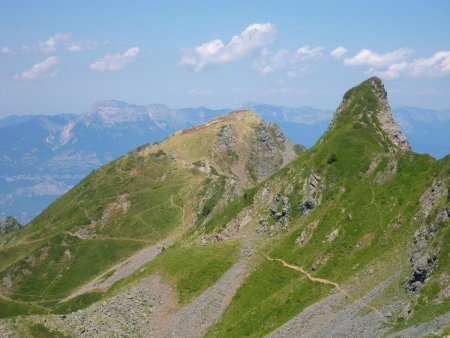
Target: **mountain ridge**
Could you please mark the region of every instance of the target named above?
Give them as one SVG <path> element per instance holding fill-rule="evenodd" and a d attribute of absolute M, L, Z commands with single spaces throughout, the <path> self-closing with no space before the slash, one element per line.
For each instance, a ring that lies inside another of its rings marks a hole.
<path fill-rule="evenodd" d="M 379 337 L 389 335 L 421 336 L 435 332 L 445 334 L 449 329 L 450 316 L 448 239 L 450 234 L 450 155 L 439 161 L 429 156 L 416 154 L 386 135 L 378 119 L 384 98 L 373 93 L 370 82 L 365 81 L 351 89 L 338 110 L 334 121 L 318 142 L 284 166 L 281 155 L 288 147 L 277 129 L 248 111 L 231 113 L 199 126 L 176 132 L 158 144 L 144 145 L 97 170 L 50 206 L 27 227 L 6 235 L 0 248 L 1 305 L 12 315 L 34 313 L 38 315 L 2 320 L 1 325 L 12 330 L 26 330 L 32 325 L 41 325 L 44 329 L 80 336 L 85 332 L 94 335 L 100 330 L 104 335 L 145 336 L 154 328 L 159 336 L 174 335 L 227 337 L 238 336 L 334 335 Z M 142 250 L 153 246 L 160 251 L 118 278 L 112 267 L 124 273 L 127 260 Z M 262 165 L 270 159 L 276 165 L 268 175 L 254 176 L 251 164 Z M 104 287 L 92 288 L 66 301 L 68 295 L 94 280 L 102 280 Z M 322 324 L 319 329 L 306 315 L 311 309 L 320 314 Z M 156 301 L 145 297 L 163 292 L 166 298 Z M 208 322 L 202 322 L 203 314 L 208 314 Z M 27 310 L 19 304 L 31 304 Z M 368 312 L 360 311 L 364 303 Z"/>
<path fill-rule="evenodd" d="M 19 118 L 23 124 L 14 124 L 14 119 L 5 122 L 9 126 L 0 133 L 0 140 L 4 147 L 0 149 L 0 170 L 3 174 L 0 178 L 0 216 L 14 215 L 21 223 L 26 223 L 46 206 L 71 187 L 92 170 L 144 143 L 160 141 L 170 133 L 202 123 L 228 110 L 211 110 L 200 107 L 193 109 L 175 109 L 162 105 L 132 105 L 116 100 L 119 105 L 132 106 L 137 115 L 133 120 L 145 118 L 139 122 L 125 122 L 111 124 L 90 122 L 90 127 L 79 121 L 83 117 L 72 115 Z M 242 105 L 256 111 L 268 122 L 277 122 L 285 134 L 294 142 L 311 148 L 326 129 L 332 113 L 326 110 L 303 107 L 295 108 L 252 103 Z M 447 130 L 450 126 L 449 113 L 418 110 L 416 114 L 410 109 L 394 110 L 394 116 L 416 151 L 430 153 L 437 159 L 449 154 Z"/>

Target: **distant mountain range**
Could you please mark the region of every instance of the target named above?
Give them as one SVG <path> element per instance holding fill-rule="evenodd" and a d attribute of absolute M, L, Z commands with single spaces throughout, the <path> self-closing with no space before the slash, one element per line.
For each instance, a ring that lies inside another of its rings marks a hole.
<path fill-rule="evenodd" d="M 175 131 L 205 122 L 232 109 L 209 109 L 205 107 L 175 109 L 159 104 L 143 106 L 113 100 L 96 102 L 84 115 L 64 114 L 49 116 L 37 115 L 9 116 L 0 120 L 0 219 L 11 214 L 23 223 L 28 222 L 49 204 L 77 183 L 91 171 L 141 145 L 147 143 L 160 141 Z M 450 110 L 438 111 L 413 107 L 401 107 L 393 110 L 394 116 L 407 136 L 414 150 L 420 153 L 428 153 L 437 158 L 441 158 L 450 152 Z M 304 106 L 297 108 L 271 105 L 255 102 L 246 102 L 238 109 L 248 109 L 257 112 L 264 120 L 278 124 L 285 134 L 295 143 L 311 147 L 326 129 L 332 116 L 332 111 Z"/>

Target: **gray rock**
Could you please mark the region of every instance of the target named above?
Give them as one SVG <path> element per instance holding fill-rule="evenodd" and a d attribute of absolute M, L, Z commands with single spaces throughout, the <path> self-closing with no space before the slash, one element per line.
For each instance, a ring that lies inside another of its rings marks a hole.
<path fill-rule="evenodd" d="M 270 208 L 270 213 L 273 218 L 278 222 L 280 223 L 284 221 L 284 218 L 288 215 L 290 206 L 288 197 L 283 195 L 279 193 L 277 193 L 274 198 L 274 200 Z M 281 211 L 278 211 L 280 208 L 281 205 Z"/>
<path fill-rule="evenodd" d="M 438 212 L 436 218 L 429 226 L 423 225 L 417 229 L 413 236 L 413 243 L 414 247 L 413 252 L 410 258 L 410 265 L 412 270 L 411 274 L 405 282 L 407 291 L 416 292 L 424 285 L 431 273 L 436 262 L 437 256 L 436 254 L 430 246 L 431 241 L 436 235 L 440 229 L 442 224 L 448 221 L 447 209 L 443 209 Z"/>
<path fill-rule="evenodd" d="M 394 150 L 406 151 L 410 151 L 411 147 L 409 143 L 399 127 L 393 118 L 391 109 L 388 102 L 387 97 L 387 93 L 382 82 L 378 79 L 372 78 L 371 83 L 372 90 L 379 99 L 379 104 L 380 108 L 377 115 L 380 126 L 383 131 L 387 136 L 389 140 L 394 146 Z"/>
<path fill-rule="evenodd" d="M 231 146 L 235 144 L 236 142 L 236 135 L 234 128 L 230 125 L 229 124 L 221 127 L 219 133 L 217 140 L 217 144 L 219 147 L 226 148 Z"/>
<path fill-rule="evenodd" d="M 0 220 L 0 234 L 2 234 L 17 230 L 21 228 L 23 226 L 12 216 L 7 216 L 4 220 Z"/>
<path fill-rule="evenodd" d="M 329 243 L 333 241 L 338 237 L 339 233 L 339 229 L 338 228 L 334 230 L 327 236 L 327 240 L 325 240 Z"/>
<path fill-rule="evenodd" d="M 305 201 L 301 202 L 300 203 L 300 209 L 303 215 L 305 215 L 311 210 L 315 208 L 315 201 L 311 198 Z"/>
<path fill-rule="evenodd" d="M 407 303 L 400 312 L 398 318 L 402 320 L 408 319 L 412 313 L 412 307 L 410 303 Z"/>

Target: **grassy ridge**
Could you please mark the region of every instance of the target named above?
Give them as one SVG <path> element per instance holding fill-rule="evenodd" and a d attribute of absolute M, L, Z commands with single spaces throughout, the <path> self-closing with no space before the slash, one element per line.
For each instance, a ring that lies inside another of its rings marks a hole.
<path fill-rule="evenodd" d="M 275 180 L 285 187 L 294 185 L 292 193 L 285 193 L 293 203 L 293 208 L 297 208 L 301 186 L 294 183 L 304 180 L 313 172 L 321 176 L 325 186 L 322 192 L 322 204 L 304 217 L 298 212 L 291 212 L 291 232 L 268 242 L 261 250 L 273 257 L 281 258 L 290 263 L 304 267 L 315 276 L 332 280 L 339 283 L 345 283 L 359 276 L 366 276 L 369 270 L 376 267 L 371 283 L 366 286 L 366 290 L 398 270 L 408 271 L 413 234 L 421 224 L 416 215 L 420 207 L 420 197 L 436 177 L 444 177 L 448 186 L 450 175 L 449 159 L 437 161 L 428 156 L 409 153 L 386 155 L 373 173 L 368 173 L 369 165 L 377 155 L 385 153 L 389 146 L 380 141 L 378 124 L 369 122 L 369 113 L 377 110 L 377 99 L 370 89 L 370 84 L 366 82 L 345 94 L 348 104 L 335 121 L 331 128 L 313 148 L 307 151 L 287 167 L 273 175 L 266 185 Z M 243 336 L 259 337 L 266 334 L 287 321 L 303 309 L 326 295 L 330 287 L 306 281 L 301 275 L 283 268 L 277 263 L 262 260 L 240 288 L 219 322 L 209 329 L 207 336 L 216 337 Z M 442 272 L 448 270 L 449 262 L 447 252 L 443 249 L 448 241 L 449 229 L 448 224 L 433 245 L 441 248 L 438 259 L 439 265 L 427 285 L 421 292 L 415 313 L 407 322 L 399 322 L 397 328 L 427 319 L 450 310 L 450 302 L 435 304 L 429 300 L 436 297 L 442 287 L 437 280 Z M 311 239 L 304 246 L 299 246 L 294 242 L 306 226 L 314 222 L 318 222 Z M 340 232 L 335 240 L 328 242 L 326 237 L 336 228 Z M 388 161 L 396 161 L 396 172 L 390 174 Z M 381 174 L 385 177 L 382 183 L 376 183 Z M 367 121 L 365 125 L 358 123 L 360 119 Z M 408 297 L 403 286 L 401 291 Z"/>
<path fill-rule="evenodd" d="M 196 173 L 178 166 L 166 156 L 141 156 L 136 152 L 107 165 L 91 174 L 78 185 L 50 206 L 28 226 L 18 233 L 16 240 L 0 250 L 0 256 L 6 257 L 2 262 L 1 278 L 11 279 L 11 287 L 4 291 L 12 298 L 31 301 L 62 299 L 75 289 L 134 252 L 165 237 L 182 223 L 184 201 L 201 178 Z M 83 229 L 89 232 L 86 238 L 78 238 L 73 234 Z M 127 213 L 123 212 L 121 203 L 126 203 Z M 117 196 L 125 196 L 122 201 Z"/>

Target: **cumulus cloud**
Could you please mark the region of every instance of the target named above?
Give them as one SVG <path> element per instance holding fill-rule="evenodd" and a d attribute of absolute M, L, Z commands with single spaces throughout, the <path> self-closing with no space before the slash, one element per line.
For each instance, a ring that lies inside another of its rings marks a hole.
<path fill-rule="evenodd" d="M 386 79 L 395 79 L 401 77 L 409 77 L 413 78 L 426 77 L 437 77 L 450 75 L 450 51 L 440 51 L 427 58 L 420 58 L 416 59 L 411 62 L 407 62 L 405 61 L 391 64 L 386 69 L 378 70 L 370 69 L 368 73 L 374 74 Z"/>
<path fill-rule="evenodd" d="M 324 47 L 318 47 L 312 48 L 308 45 L 305 45 L 297 50 L 295 53 L 294 57 L 301 61 L 311 59 L 316 59 L 320 58 L 323 54 Z"/>
<path fill-rule="evenodd" d="M 364 65 L 377 68 L 385 67 L 403 60 L 413 52 L 410 48 L 400 48 L 392 52 L 383 54 L 379 54 L 368 49 L 364 49 L 351 58 L 347 58 L 344 60 L 344 64 L 352 66 L 359 66 Z"/>
<path fill-rule="evenodd" d="M 67 33 L 61 33 L 53 36 L 43 42 L 39 42 L 38 45 L 40 51 L 44 53 L 54 53 L 61 44 L 66 43 L 70 40 L 72 39 L 72 38 L 71 34 Z"/>
<path fill-rule="evenodd" d="M 102 72 L 107 71 L 115 71 L 119 70 L 123 68 L 127 65 L 135 61 L 139 54 L 140 50 L 137 46 L 130 48 L 122 54 L 119 53 L 115 54 L 108 54 L 102 58 L 97 60 L 90 65 L 90 69 L 93 70 Z"/>
<path fill-rule="evenodd" d="M 58 64 L 58 57 L 52 56 L 41 62 L 34 65 L 29 69 L 25 71 L 20 74 L 16 74 L 13 78 L 19 80 L 26 79 L 35 79 L 49 77 L 53 77 L 56 75 L 56 71 L 54 71 L 54 67 Z"/>
<path fill-rule="evenodd" d="M 347 49 L 342 46 L 339 46 L 330 52 L 330 54 L 333 58 L 338 59 L 340 59 L 343 55 L 347 53 Z"/>
<path fill-rule="evenodd" d="M 309 68 L 305 61 L 310 60 L 318 60 L 323 54 L 324 47 L 315 47 L 313 48 L 307 45 L 297 49 L 297 50 L 293 52 L 283 49 L 273 52 L 267 49 L 263 49 L 260 56 L 253 61 L 252 67 L 262 75 L 266 75 L 278 70 L 284 70 L 287 76 L 291 78 L 299 77 L 305 74 Z"/>
<path fill-rule="evenodd" d="M 254 23 L 246 28 L 238 35 L 233 36 L 230 41 L 226 44 L 220 39 L 215 39 L 200 45 L 192 49 L 183 49 L 179 65 L 193 66 L 196 71 L 201 71 L 207 64 L 217 64 L 230 62 L 246 56 L 253 51 L 262 47 L 270 43 L 274 40 L 276 33 L 274 26 L 270 23 Z"/>
<path fill-rule="evenodd" d="M 61 48 L 71 52 L 78 52 L 93 49 L 99 46 L 104 43 L 97 40 L 91 39 L 77 39 L 73 37 L 71 33 L 59 33 L 50 37 L 46 40 L 29 45 L 24 45 L 19 48 L 15 49 L 8 47 L 4 47 L 0 50 L 0 54 L 7 55 L 26 54 L 39 53 L 48 54 L 57 52 Z"/>
<path fill-rule="evenodd" d="M 263 49 L 259 58 L 255 59 L 253 62 L 253 68 L 259 72 L 264 75 L 271 73 L 278 69 L 286 67 L 291 57 L 291 53 L 286 49 L 282 49 L 276 52 L 272 52 L 267 49 Z"/>

